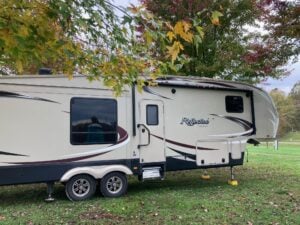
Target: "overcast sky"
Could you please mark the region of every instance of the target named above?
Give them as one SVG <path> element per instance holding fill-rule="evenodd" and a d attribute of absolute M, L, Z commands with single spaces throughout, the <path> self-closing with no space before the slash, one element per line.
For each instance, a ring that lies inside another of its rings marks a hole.
<path fill-rule="evenodd" d="M 286 92 L 284 93 L 289 93 L 292 88 L 296 82 L 300 81 L 300 63 L 298 59 L 298 62 L 294 64 L 290 65 L 287 66 L 288 69 L 292 71 L 291 72 L 290 75 L 283 79 L 277 80 L 271 79 L 269 79 L 261 86 L 268 91 L 275 88 L 277 88 L 282 90 Z"/>
<path fill-rule="evenodd" d="M 261 83 L 263 84 L 257 85 L 269 91 L 270 90 L 276 88 L 280 89 L 286 92 L 287 93 L 289 93 L 292 88 L 297 81 L 300 81 L 300 62 L 298 59 L 298 62 L 294 64 L 288 65 L 287 66 L 288 70 L 292 71 L 291 72 L 290 75 L 283 79 L 277 80 L 271 79 L 266 80 L 268 81 Z M 138 0 L 114 0 L 115 4 L 118 5 L 126 7 L 127 6 L 131 3 L 135 5 L 138 4 Z"/>

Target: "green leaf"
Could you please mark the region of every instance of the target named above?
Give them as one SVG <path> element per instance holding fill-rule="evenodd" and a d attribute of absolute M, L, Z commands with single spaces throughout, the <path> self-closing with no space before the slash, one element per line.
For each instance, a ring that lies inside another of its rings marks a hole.
<path fill-rule="evenodd" d="M 196 29 L 202 39 L 204 38 L 204 32 L 202 27 L 200 26 L 196 26 Z"/>
<path fill-rule="evenodd" d="M 194 41 L 193 39 L 196 51 L 197 56 L 199 52 L 199 44 L 203 43 L 202 42 L 202 40 L 200 36 L 198 35 L 194 35 Z"/>

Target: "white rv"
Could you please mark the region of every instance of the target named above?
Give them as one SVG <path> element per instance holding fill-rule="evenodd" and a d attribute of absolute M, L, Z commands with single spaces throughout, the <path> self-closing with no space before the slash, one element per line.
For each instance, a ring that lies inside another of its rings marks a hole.
<path fill-rule="evenodd" d="M 143 92 L 139 93 L 135 87 L 124 91 L 120 97 L 115 98 L 113 92 L 97 82 L 90 82 L 83 76 L 79 76 L 69 81 L 65 76 L 38 76 L 4 77 L 0 78 L 0 185 L 7 185 L 45 182 L 48 186 L 50 200 L 54 181 L 65 184 L 67 197 L 72 200 L 85 200 L 95 193 L 97 184 L 100 184 L 100 190 L 104 196 L 116 197 L 125 193 L 127 189 L 127 175 L 136 175 L 140 180 L 151 179 L 163 179 L 166 171 L 186 170 L 199 168 L 232 167 L 243 164 L 244 154 L 247 141 L 252 141 L 258 138 L 275 138 L 278 124 L 278 116 L 272 100 L 266 92 L 253 86 L 236 82 L 168 76 L 157 80 L 157 86 L 145 86 Z"/>

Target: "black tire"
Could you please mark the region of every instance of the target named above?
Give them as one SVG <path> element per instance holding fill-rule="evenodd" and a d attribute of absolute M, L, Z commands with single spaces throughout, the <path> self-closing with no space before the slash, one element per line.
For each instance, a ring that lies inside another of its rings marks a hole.
<path fill-rule="evenodd" d="M 88 175 L 84 174 L 80 174 L 73 177 L 66 183 L 65 187 L 65 191 L 68 198 L 72 201 L 80 201 L 85 200 L 90 198 L 95 194 L 96 190 L 96 180 L 92 177 Z"/>
<path fill-rule="evenodd" d="M 100 184 L 100 188 L 101 192 L 104 197 L 119 197 L 125 194 L 127 191 L 128 184 L 126 175 L 122 173 L 118 172 L 113 172 L 108 174 L 102 178 Z"/>

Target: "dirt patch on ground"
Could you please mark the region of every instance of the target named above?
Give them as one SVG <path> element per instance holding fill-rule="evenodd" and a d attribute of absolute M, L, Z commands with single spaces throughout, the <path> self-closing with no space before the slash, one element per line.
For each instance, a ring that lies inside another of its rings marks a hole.
<path fill-rule="evenodd" d="M 115 222 L 121 221 L 125 218 L 122 217 L 111 213 L 103 210 L 98 210 L 96 211 L 92 211 L 81 213 L 79 217 L 82 220 L 104 220 L 102 219 L 109 220 L 113 220 Z"/>

